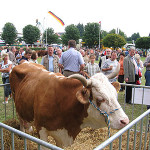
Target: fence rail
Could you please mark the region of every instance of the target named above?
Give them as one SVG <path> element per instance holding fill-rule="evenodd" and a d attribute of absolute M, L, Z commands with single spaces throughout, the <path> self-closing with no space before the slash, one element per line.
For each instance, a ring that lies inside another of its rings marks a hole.
<path fill-rule="evenodd" d="M 142 133 L 143 126 L 143 122 L 142 121 L 144 118 L 144 117 L 148 117 L 146 119 L 147 121 L 147 125 L 148 123 L 148 119 L 149 113 L 150 115 L 150 109 L 148 110 L 141 115 L 130 123 L 125 127 L 119 131 L 114 135 L 110 137 L 110 138 L 94 149 L 95 150 L 101 150 L 107 146 L 107 145 L 112 144 L 112 143 L 115 139 L 119 137 L 121 139 L 121 136 L 122 134 L 126 132 L 126 131 L 130 129 L 135 125 L 137 125 L 138 122 L 141 121 L 141 131 L 140 132 Z M 145 134 L 144 149 L 146 149 L 145 142 L 146 144 L 147 136 L 149 131 L 148 130 L 148 126 L 146 126 Z M 129 137 L 128 135 L 127 141 L 127 145 L 126 149 L 128 150 L 129 148 Z M 139 150 L 141 150 L 141 139 L 140 141 L 140 145 Z M 110 150 L 112 150 L 112 145 L 110 145 Z M 121 144 L 121 140 L 120 140 L 119 139 L 119 144 Z M 150 148 L 150 141 L 149 143 L 149 150 Z M 135 133 L 138 131 L 134 130 Z M 120 148 L 118 149 L 121 149 L 121 145 Z"/>
<path fill-rule="evenodd" d="M 11 132 L 12 132 L 12 139 L 14 139 L 14 135 L 13 133 L 14 133 L 24 138 L 25 142 L 27 138 L 28 139 L 38 144 L 38 149 L 40 150 L 40 147 L 41 145 L 47 148 L 54 150 L 62 150 L 62 149 L 56 146 L 49 143 L 43 141 L 30 135 L 20 131 L 9 126 L 2 123 L 0 123 L 1 140 L 1 150 L 4 150 L 4 146 L 3 135 L 3 128 L 5 128 L 5 129 L 10 131 Z M 13 141 L 12 143 L 12 147 L 14 150 L 14 140 L 11 141 Z M 25 150 L 27 149 L 26 147 Z"/>

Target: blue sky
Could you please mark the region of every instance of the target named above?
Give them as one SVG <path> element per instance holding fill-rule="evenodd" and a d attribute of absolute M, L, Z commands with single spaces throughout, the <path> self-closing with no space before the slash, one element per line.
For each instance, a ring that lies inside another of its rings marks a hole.
<path fill-rule="evenodd" d="M 53 28 L 55 32 L 63 32 L 66 26 L 71 24 L 75 24 L 82 23 L 85 25 L 90 22 L 97 22 L 101 21 L 102 22 L 101 26 L 103 30 L 109 31 L 114 28 L 115 29 L 120 28 L 127 36 L 131 36 L 134 32 L 135 33 L 139 32 L 141 36 L 148 36 L 150 32 L 149 7 L 150 1 L 148 0 L 95 0 L 91 1 L 83 0 L 76 0 L 72 1 L 68 0 L 44 0 L 40 1 L 34 0 L 25 0 L 27 1 L 19 0 L 7 0 L 1 1 L 1 5 L 0 12 L 1 15 L 0 20 L 0 30 L 1 32 L 3 27 L 6 22 L 10 22 L 14 24 L 18 32 L 22 32 L 23 27 L 29 24 L 36 25 L 36 19 L 38 19 L 44 29 L 48 27 Z M 51 11 L 54 13 L 64 21 L 65 25 L 64 27 L 47 12 Z"/>

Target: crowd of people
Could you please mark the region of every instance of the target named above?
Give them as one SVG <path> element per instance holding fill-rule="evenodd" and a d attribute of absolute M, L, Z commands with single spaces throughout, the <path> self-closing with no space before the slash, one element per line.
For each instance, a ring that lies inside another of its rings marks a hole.
<path fill-rule="evenodd" d="M 47 55 L 43 56 L 41 63 L 48 71 L 56 73 L 60 72 L 67 77 L 73 74 L 77 74 L 77 73 L 81 74 L 87 78 L 89 78 L 95 74 L 101 72 L 107 75 L 115 71 L 119 67 L 120 70 L 118 76 L 117 76 L 110 80 L 110 82 L 118 81 L 118 82 L 122 83 L 124 82 L 128 84 L 141 84 L 142 70 L 146 66 L 145 80 L 146 78 L 146 86 L 150 86 L 150 54 L 146 59 L 145 64 L 140 59 L 140 54 L 135 54 L 136 50 L 133 46 L 130 48 L 126 57 L 125 54 L 120 48 L 116 51 L 109 48 L 102 51 L 98 50 L 94 50 L 90 51 L 89 49 L 85 49 L 83 48 L 79 50 L 76 49 L 76 41 L 71 39 L 68 43 L 68 49 L 63 52 L 62 49 L 58 48 L 55 49 L 52 45 L 48 46 L 47 51 Z M 29 49 L 24 50 L 24 48 L 19 49 L 18 53 L 16 53 L 16 47 L 12 46 L 9 50 L 1 47 L 1 57 L 0 70 L 2 77 L 3 84 L 9 83 L 9 75 L 13 67 L 22 63 L 25 61 L 33 62 L 34 63 L 38 63 L 37 59 L 38 55 L 36 51 Z M 127 85 L 125 97 L 126 103 L 131 103 L 132 91 L 132 87 L 128 86 Z M 8 98 L 11 94 L 10 85 L 6 85 L 4 91 L 5 89 L 5 101 L 2 103 L 7 104 L 8 102 Z M 126 88 L 122 85 L 120 91 L 122 91 Z M 98 63 L 94 63 L 96 59 Z M 147 107 L 150 108 L 150 106 Z"/>

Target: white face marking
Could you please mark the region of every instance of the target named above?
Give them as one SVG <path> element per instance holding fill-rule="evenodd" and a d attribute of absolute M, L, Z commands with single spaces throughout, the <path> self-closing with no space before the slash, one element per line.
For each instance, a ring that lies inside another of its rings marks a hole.
<path fill-rule="evenodd" d="M 48 137 L 47 139 L 48 135 L 52 136 L 55 140 L 56 141 L 56 145 L 60 147 L 64 146 L 66 147 L 72 144 L 73 142 L 73 137 L 71 137 L 68 135 L 68 131 L 65 129 L 61 129 L 63 130 L 58 129 L 57 131 L 49 131 L 45 128 L 43 126 L 39 132 L 41 141 L 42 140 L 47 141 Z"/>
<path fill-rule="evenodd" d="M 83 120 L 83 124 L 79 127 L 82 129 L 86 127 L 90 127 L 94 129 L 96 129 L 101 128 L 106 126 L 105 120 L 103 116 L 99 114 L 101 113 L 95 109 L 97 108 L 94 108 L 90 103 L 90 105 L 87 111 L 88 115 L 88 117 Z"/>

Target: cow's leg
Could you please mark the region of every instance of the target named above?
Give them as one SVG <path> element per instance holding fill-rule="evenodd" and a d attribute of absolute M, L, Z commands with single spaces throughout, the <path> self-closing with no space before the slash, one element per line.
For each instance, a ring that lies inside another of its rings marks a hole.
<path fill-rule="evenodd" d="M 18 117 L 20 124 L 20 129 L 23 133 L 24 131 L 25 133 L 24 122 L 20 117 Z"/>
<path fill-rule="evenodd" d="M 62 148 L 65 147 L 69 146 L 74 143 L 72 142 L 74 141 L 72 136 L 70 136 L 68 135 L 68 131 L 65 129 L 59 129 L 56 131 L 51 131 L 49 132 L 50 134 L 55 140 L 57 146 Z"/>
<path fill-rule="evenodd" d="M 33 130 L 32 126 L 30 125 L 32 124 L 24 121 L 24 126 L 26 130 L 27 128 L 27 130 L 30 134 Z"/>
<path fill-rule="evenodd" d="M 22 117 L 18 117 L 20 124 L 20 129 L 22 132 L 26 132 L 25 131 L 26 128 L 30 134 L 33 130 L 33 127 L 32 129 L 31 123 L 29 123 L 25 121 L 22 119 L 20 118 Z"/>
<path fill-rule="evenodd" d="M 42 127 L 40 131 L 39 130 L 40 139 L 46 142 L 48 142 L 48 133 L 46 129 Z M 47 148 L 46 148 L 42 146 L 41 145 L 42 149 L 43 150 L 47 150 Z"/>

